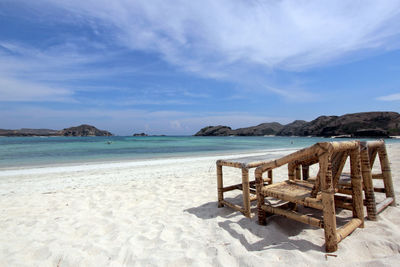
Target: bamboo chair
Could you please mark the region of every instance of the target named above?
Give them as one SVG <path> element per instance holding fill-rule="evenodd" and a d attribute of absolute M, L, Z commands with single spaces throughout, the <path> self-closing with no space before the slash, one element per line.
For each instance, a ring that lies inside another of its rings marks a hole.
<path fill-rule="evenodd" d="M 365 204 L 367 208 L 367 218 L 370 220 L 376 220 L 378 214 L 390 205 L 395 207 L 395 197 L 391 173 L 390 166 L 387 154 L 385 143 L 383 140 L 376 141 L 360 142 L 360 148 L 361 166 L 363 182 L 363 186 L 365 197 Z M 339 183 L 339 188 L 338 192 L 347 195 L 351 194 L 351 185 L 346 177 L 344 177 L 345 179 Z M 372 169 L 376 160 L 377 155 L 379 158 L 381 171 L 378 173 L 372 173 Z M 374 187 L 373 180 L 377 179 L 383 180 L 384 188 Z M 385 193 L 386 197 L 378 203 L 376 202 L 375 193 Z M 344 208 L 349 200 L 350 199 L 343 197 L 336 196 L 336 202 L 342 201 Z"/>
<path fill-rule="evenodd" d="M 362 199 L 362 188 L 360 166 L 359 141 L 348 141 L 346 142 L 332 142 L 318 143 L 308 148 L 303 149 L 274 161 L 271 161 L 258 167 L 255 172 L 256 180 L 256 188 L 258 203 L 258 218 L 259 224 L 266 225 L 266 214 L 269 213 L 281 215 L 285 217 L 317 227 L 324 228 L 325 236 L 325 248 L 327 252 L 333 252 L 337 250 L 338 243 L 351 233 L 358 227 L 364 228 L 364 217 Z M 338 185 L 338 181 L 344 165 L 348 157 L 350 157 L 351 178 L 352 192 L 352 203 L 350 203 L 353 211 L 353 218 L 338 230 L 336 224 L 335 201 L 335 193 Z M 294 209 L 290 210 L 284 209 L 280 206 L 272 206 L 269 201 L 265 202 L 265 197 L 271 197 L 287 202 L 289 207 L 294 207 L 301 205 L 321 210 L 323 217 L 322 219 L 299 213 Z M 264 172 L 270 171 L 286 164 L 288 165 L 288 180 L 282 182 L 269 185 L 264 185 L 262 181 L 262 176 Z M 319 171 L 317 177 L 313 182 L 297 179 L 300 174 L 300 165 L 308 166 L 319 163 Z"/>

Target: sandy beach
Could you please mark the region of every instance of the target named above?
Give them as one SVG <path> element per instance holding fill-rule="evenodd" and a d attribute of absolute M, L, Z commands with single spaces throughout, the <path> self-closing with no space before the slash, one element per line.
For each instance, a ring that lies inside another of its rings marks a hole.
<path fill-rule="evenodd" d="M 232 158 L 238 155 L 146 161 L 77 166 L 52 167 L 18 170 L 0 171 L 0 266 L 278 266 L 313 266 L 317 265 L 340 266 L 396 266 L 400 260 L 400 210 L 398 206 L 388 208 L 380 214 L 377 222 L 366 220 L 365 229 L 358 229 L 340 243 L 338 251 L 333 256 L 325 254 L 323 230 L 277 216 L 270 218 L 266 227 L 258 225 L 256 215 L 251 220 L 228 208 L 217 208 L 216 174 L 215 161 L 219 158 Z M 397 201 L 399 201 L 400 175 L 400 144 L 388 144 L 388 150 Z M 240 180 L 240 171 L 226 169 L 226 183 Z M 275 174 L 276 182 L 284 178 L 284 169 Z M 240 191 L 230 196 L 240 204 Z M 276 156 L 291 152 L 276 151 Z"/>

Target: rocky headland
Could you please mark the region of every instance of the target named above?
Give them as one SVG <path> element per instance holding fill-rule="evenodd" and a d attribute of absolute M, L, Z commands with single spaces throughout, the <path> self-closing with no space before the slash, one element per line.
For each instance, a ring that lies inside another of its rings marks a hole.
<path fill-rule="evenodd" d="M 136 133 L 131 136 L 138 137 L 145 137 L 149 135 L 145 133 Z"/>
<path fill-rule="evenodd" d="M 112 136 L 112 133 L 108 132 L 109 131 L 100 130 L 93 126 L 85 124 L 78 126 L 74 127 L 66 128 L 62 130 L 40 129 L 29 129 L 25 128 L 17 130 L 10 130 L 0 129 L 0 136 L 16 136 L 14 137 L 23 136 Z"/>
<path fill-rule="evenodd" d="M 245 128 L 233 129 L 227 126 L 209 126 L 202 129 L 195 134 L 195 136 L 263 136 L 267 135 L 286 136 L 302 136 L 335 137 L 381 137 L 385 138 L 391 136 L 400 135 L 400 114 L 396 112 L 364 112 L 360 113 L 356 113 L 339 116 L 321 116 L 309 122 L 302 120 L 297 120 L 284 126 L 278 122 L 266 123 L 255 126 Z"/>

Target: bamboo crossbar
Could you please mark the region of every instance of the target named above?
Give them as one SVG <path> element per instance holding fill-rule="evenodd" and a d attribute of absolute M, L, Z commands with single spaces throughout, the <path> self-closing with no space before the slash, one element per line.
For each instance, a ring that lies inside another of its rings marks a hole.
<path fill-rule="evenodd" d="M 255 196 L 250 196 L 250 201 L 252 202 L 257 200 L 257 196 L 253 195 Z"/>
<path fill-rule="evenodd" d="M 226 192 L 234 190 L 242 190 L 243 188 L 243 187 L 242 183 L 238 184 L 232 185 L 225 187 L 222 188 L 222 192 Z M 264 182 L 269 183 L 273 180 L 270 178 L 264 178 Z M 254 194 L 255 194 L 255 189 L 250 188 L 250 192 Z M 255 181 L 251 181 L 253 182 L 249 182 L 249 184 L 250 186 L 255 184 Z"/>
<path fill-rule="evenodd" d="M 353 218 L 347 223 L 345 225 L 338 229 L 336 234 L 337 238 L 337 244 L 350 234 L 357 228 L 362 225 L 363 221 L 357 218 Z"/>
<path fill-rule="evenodd" d="M 305 199 L 299 200 L 298 200 L 296 204 L 298 204 L 321 210 L 323 209 L 323 206 L 321 201 L 311 197 L 306 197 Z"/>
<path fill-rule="evenodd" d="M 226 192 L 234 190 L 242 190 L 242 184 L 235 184 L 237 185 L 233 185 L 222 188 L 222 192 Z"/>
<path fill-rule="evenodd" d="M 372 174 L 372 179 L 384 179 L 383 174 Z"/>
<path fill-rule="evenodd" d="M 241 207 L 240 206 L 224 200 L 219 201 L 224 205 L 225 205 L 233 209 L 242 212 L 240 213 L 245 213 L 245 210 Z"/>
<path fill-rule="evenodd" d="M 389 197 L 387 198 L 381 202 L 376 205 L 377 214 L 378 213 L 379 213 L 394 202 L 394 199 L 391 197 Z"/>
<path fill-rule="evenodd" d="M 374 187 L 374 192 L 382 193 L 386 193 L 386 192 L 385 188 L 380 188 Z"/>
<path fill-rule="evenodd" d="M 314 226 L 315 227 L 323 228 L 323 221 L 319 219 L 302 214 L 292 211 L 282 209 L 266 205 L 262 205 L 262 209 L 267 212 L 277 214 L 297 221 Z"/>
<path fill-rule="evenodd" d="M 219 166 L 225 166 L 239 168 L 248 168 L 246 169 L 254 168 L 267 163 L 271 161 L 270 160 L 266 161 L 256 161 L 248 163 L 244 163 L 231 161 L 227 160 L 217 160 L 216 164 Z"/>
<path fill-rule="evenodd" d="M 353 193 L 354 192 L 350 189 L 352 188 L 348 189 L 350 188 L 338 188 L 337 191 L 339 193 L 348 195 L 352 195 Z"/>
<path fill-rule="evenodd" d="M 384 141 L 382 140 L 375 140 L 377 141 L 373 141 L 361 142 L 361 144 L 363 143 L 367 143 L 368 149 L 375 149 L 383 146 L 384 145 Z"/>
<path fill-rule="evenodd" d="M 310 160 L 314 158 L 317 158 L 324 153 L 329 152 L 329 153 L 338 152 L 354 149 L 358 148 L 360 142 L 356 141 L 346 141 L 344 142 L 332 142 L 318 143 L 308 148 L 302 149 L 279 159 L 273 160 L 265 163 L 260 166 L 256 169 L 256 172 L 262 173 L 267 170 L 276 168 L 281 166 L 287 164 L 292 161 L 303 161 Z"/>

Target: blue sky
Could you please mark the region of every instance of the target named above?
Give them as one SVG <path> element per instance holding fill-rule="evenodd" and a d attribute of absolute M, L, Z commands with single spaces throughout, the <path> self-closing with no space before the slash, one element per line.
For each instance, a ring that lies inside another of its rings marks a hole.
<path fill-rule="evenodd" d="M 237 128 L 275 121 L 288 123 L 296 119 L 311 120 L 321 115 L 342 115 L 348 113 L 368 111 L 400 111 L 400 1 L 268 1 L 214 0 L 194 1 L 62 0 L 0 0 L 0 128 L 47 128 L 58 129 L 87 123 L 123 136 L 142 131 L 151 134 L 193 134 L 202 127 L 221 124 Z"/>

